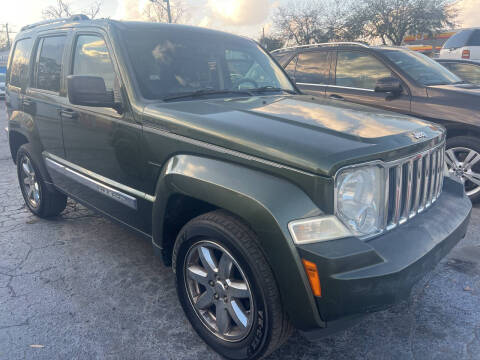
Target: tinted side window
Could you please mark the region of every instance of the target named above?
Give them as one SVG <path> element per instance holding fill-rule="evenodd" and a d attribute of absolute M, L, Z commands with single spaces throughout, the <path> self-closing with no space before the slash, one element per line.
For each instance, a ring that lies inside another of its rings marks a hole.
<path fill-rule="evenodd" d="M 468 46 L 480 46 L 480 30 L 474 30 L 473 34 L 471 36 L 468 41 Z"/>
<path fill-rule="evenodd" d="M 60 88 L 60 82 L 62 66 L 62 60 L 66 37 L 64 36 L 44 37 L 39 46 L 39 53 L 36 71 L 36 82 L 35 87 L 39 89 L 50 90 L 48 91 L 59 92 Z"/>
<path fill-rule="evenodd" d="M 330 69 L 328 59 L 328 51 L 323 51 L 321 52 L 309 52 L 300 54 L 298 60 L 295 74 L 295 78 L 297 82 L 301 83 L 324 84 L 328 84 L 329 76 Z"/>
<path fill-rule="evenodd" d="M 285 68 L 286 73 L 288 74 L 290 78 L 295 79 L 295 67 L 296 69 L 297 56 L 295 56 L 288 64 Z"/>
<path fill-rule="evenodd" d="M 476 84 L 480 84 L 480 66 L 470 65 L 472 64 L 456 63 L 443 64 L 443 65 L 449 67 L 447 68 L 464 80 Z"/>
<path fill-rule="evenodd" d="M 9 70 L 9 83 L 14 86 L 21 87 L 25 87 L 28 81 L 29 69 L 30 54 L 32 45 L 32 39 L 22 39 L 16 43 Z"/>
<path fill-rule="evenodd" d="M 110 91 L 114 89 L 115 74 L 113 65 L 105 41 L 100 36 L 92 35 L 80 35 L 77 39 L 75 49 L 73 68 L 73 75 L 86 75 L 102 77 L 105 82 L 106 88 Z"/>
<path fill-rule="evenodd" d="M 447 40 L 443 47 L 443 48 L 447 49 L 458 48 L 465 46 L 472 32 L 471 30 L 465 30 L 458 32 Z"/>
<path fill-rule="evenodd" d="M 389 69 L 373 56 L 360 52 L 350 51 L 339 51 L 337 56 L 336 79 L 336 85 L 341 86 L 373 90 L 378 79 L 392 76 Z"/>

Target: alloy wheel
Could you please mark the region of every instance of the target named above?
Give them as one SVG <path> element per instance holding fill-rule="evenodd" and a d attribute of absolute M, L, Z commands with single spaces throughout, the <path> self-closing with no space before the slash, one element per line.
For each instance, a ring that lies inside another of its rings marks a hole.
<path fill-rule="evenodd" d="M 234 342 L 240 341 L 248 335 L 252 327 L 254 310 L 254 305 L 251 288 L 243 270 L 231 254 L 220 245 L 212 241 L 206 240 L 197 243 L 190 248 L 187 254 L 184 267 L 185 282 L 189 299 L 197 315 L 211 333 L 224 340 Z"/>
<path fill-rule="evenodd" d="M 464 147 L 454 147 L 447 150 L 445 158 L 448 168 L 450 174 L 459 178 L 464 183 L 466 192 L 468 196 L 473 196 L 480 192 L 480 154 L 475 150 Z"/>
<path fill-rule="evenodd" d="M 23 189 L 26 199 L 31 207 L 36 208 L 40 207 L 40 201 L 41 197 L 40 192 L 40 186 L 37 180 L 35 172 L 30 160 L 27 156 L 23 156 L 21 160 L 21 185 Z"/>

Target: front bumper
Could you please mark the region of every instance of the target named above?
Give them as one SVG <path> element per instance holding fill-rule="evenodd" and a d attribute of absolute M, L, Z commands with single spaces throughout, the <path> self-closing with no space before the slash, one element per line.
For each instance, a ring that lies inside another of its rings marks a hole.
<path fill-rule="evenodd" d="M 443 192 L 434 205 L 421 214 L 395 229 L 365 242 L 352 238 L 348 238 L 298 246 L 301 257 L 317 264 L 322 288 L 322 298 L 316 298 L 320 317 L 330 326 L 338 329 L 336 325 L 370 312 L 381 310 L 409 296 L 412 286 L 435 266 L 465 235 L 470 216 L 472 205 L 464 193 L 463 185 L 449 178 L 445 178 Z"/>

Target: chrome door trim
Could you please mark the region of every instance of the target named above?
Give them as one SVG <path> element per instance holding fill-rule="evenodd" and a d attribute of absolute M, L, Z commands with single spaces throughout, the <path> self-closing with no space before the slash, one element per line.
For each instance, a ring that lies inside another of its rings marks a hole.
<path fill-rule="evenodd" d="M 135 197 L 144 199 L 150 202 L 155 202 L 156 197 L 119 183 L 113 180 L 107 178 L 78 166 L 58 157 L 58 156 L 45 152 L 43 154 L 47 166 L 83 184 L 108 196 L 110 195 L 109 191 L 112 190 L 117 194 L 124 195 L 127 200 L 127 205 L 133 205 L 132 199 L 135 200 L 135 207 L 129 206 L 135 209 L 137 209 Z M 113 188 L 114 187 L 123 190 L 123 192 Z M 112 198 L 118 200 L 114 194 Z M 87 185 L 83 180 L 89 181 Z M 133 195 L 132 197 L 125 192 Z M 102 184 L 104 183 L 109 185 Z"/>
<path fill-rule="evenodd" d="M 322 84 L 306 83 L 297 82 L 296 84 L 302 86 L 308 86 L 323 87 L 328 86 L 330 85 Z"/>
<path fill-rule="evenodd" d="M 334 85 L 321 85 L 323 86 L 342 89 L 358 90 L 370 92 L 375 92 L 374 90 L 370 89 L 361 88 L 351 87 L 342 86 Z"/>

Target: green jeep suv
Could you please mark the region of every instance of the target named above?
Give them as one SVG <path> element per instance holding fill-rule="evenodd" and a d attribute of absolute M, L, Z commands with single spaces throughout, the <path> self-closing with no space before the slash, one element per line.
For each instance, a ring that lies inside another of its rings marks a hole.
<path fill-rule="evenodd" d="M 441 126 L 394 113 L 301 94 L 277 62 L 254 41 L 217 31 L 178 25 L 88 19 L 81 15 L 25 26 L 17 36 L 8 61 L 6 93 L 10 150 L 18 171 L 19 184 L 28 208 L 39 217 L 55 217 L 65 208 L 67 196 L 124 224 L 151 241 L 154 249 L 175 272 L 178 297 L 190 323 L 206 343 L 229 359 L 260 359 L 278 348 L 296 327 L 312 338 L 344 327 L 369 312 L 382 309 L 408 296 L 413 284 L 437 264 L 465 234 L 472 206 L 461 183 L 444 174 L 445 131 Z"/>

